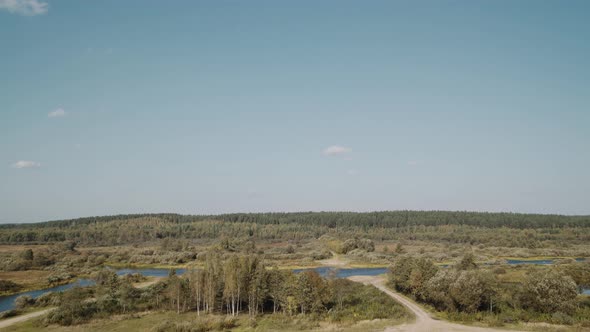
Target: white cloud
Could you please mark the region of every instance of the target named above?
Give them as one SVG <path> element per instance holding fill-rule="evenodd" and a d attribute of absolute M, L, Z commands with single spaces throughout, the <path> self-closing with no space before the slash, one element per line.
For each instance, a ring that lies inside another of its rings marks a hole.
<path fill-rule="evenodd" d="M 59 108 L 55 110 L 48 113 L 48 117 L 62 117 L 66 115 L 66 112 L 61 108 Z"/>
<path fill-rule="evenodd" d="M 337 145 L 333 145 L 326 148 L 322 151 L 323 155 L 327 156 L 331 156 L 344 155 L 349 153 L 352 152 L 352 149 L 345 147 Z"/>
<path fill-rule="evenodd" d="M 37 168 L 41 166 L 41 164 L 37 162 L 31 161 L 26 161 L 22 160 L 20 161 L 15 162 L 17 163 L 12 164 L 12 167 L 17 169 L 30 168 Z"/>
<path fill-rule="evenodd" d="M 38 0 L 0 0 L 0 10 L 5 10 L 11 13 L 18 14 L 26 16 L 32 16 L 39 15 L 47 13 L 49 7 L 48 3 Z"/>

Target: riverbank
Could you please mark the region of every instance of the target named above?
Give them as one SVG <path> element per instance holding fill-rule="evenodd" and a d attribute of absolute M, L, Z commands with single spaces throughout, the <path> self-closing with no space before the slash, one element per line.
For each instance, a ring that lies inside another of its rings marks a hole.
<path fill-rule="evenodd" d="M 5 297 L 16 295 L 21 295 L 26 293 L 38 291 L 42 291 L 56 287 L 63 286 L 75 283 L 79 280 L 85 278 L 79 278 L 75 278 L 50 284 L 46 284 L 38 285 L 30 287 L 25 287 L 21 288 L 17 291 L 0 293 L 0 298 Z"/>
<path fill-rule="evenodd" d="M 188 264 L 147 264 L 139 263 L 135 264 L 123 263 L 117 263 L 105 262 L 102 267 L 109 267 L 119 269 L 129 268 L 130 269 L 168 269 L 166 270 L 175 269 L 188 269 L 191 267 L 197 267 L 201 266 L 203 265 L 194 263 Z"/>
<path fill-rule="evenodd" d="M 0 280 L 6 280 L 14 282 L 18 287 L 11 290 L 0 292 L 0 297 L 13 295 L 31 291 L 41 290 L 67 284 L 72 282 L 77 279 L 77 276 L 73 278 L 50 282 L 48 280 L 52 273 L 51 271 L 37 270 L 26 270 L 24 271 L 4 271 L 0 272 Z"/>

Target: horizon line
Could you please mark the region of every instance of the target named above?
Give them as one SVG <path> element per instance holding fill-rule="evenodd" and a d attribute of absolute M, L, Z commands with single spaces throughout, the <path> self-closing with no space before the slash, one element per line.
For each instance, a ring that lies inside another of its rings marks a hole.
<path fill-rule="evenodd" d="M 486 214 L 502 214 L 525 215 L 550 216 L 557 217 L 590 217 L 590 214 L 571 214 L 549 213 L 524 212 L 504 211 L 487 211 L 465 210 L 422 210 L 401 209 L 397 210 L 374 210 L 370 211 L 338 210 L 328 210 L 286 211 L 245 212 L 230 212 L 203 214 L 186 214 L 175 212 L 148 212 L 124 213 L 100 215 L 83 216 L 74 218 L 54 219 L 29 222 L 0 222 L 0 225 L 18 225 L 37 224 L 61 221 L 71 221 L 79 219 L 102 218 L 125 216 L 143 216 L 150 215 L 154 216 L 161 215 L 173 215 L 197 217 L 215 217 L 228 215 L 241 214 L 245 215 L 266 214 L 291 214 L 314 213 L 340 213 L 363 214 L 379 213 L 398 212 L 423 212 L 465 213 Z"/>

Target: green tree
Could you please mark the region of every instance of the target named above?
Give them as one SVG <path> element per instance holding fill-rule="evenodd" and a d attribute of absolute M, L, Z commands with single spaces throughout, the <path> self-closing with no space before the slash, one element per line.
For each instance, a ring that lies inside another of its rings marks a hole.
<path fill-rule="evenodd" d="M 524 282 L 524 288 L 522 296 L 522 301 L 525 306 L 540 312 L 549 313 L 557 312 L 572 313 L 576 308 L 577 286 L 573 279 L 562 272 L 551 269 L 546 271 L 540 271 L 530 274 Z"/>
<path fill-rule="evenodd" d="M 390 282 L 394 288 L 402 292 L 407 293 L 410 291 L 410 276 L 414 267 L 414 259 L 410 257 L 401 257 L 396 259 L 393 265 L 390 269 Z"/>
<path fill-rule="evenodd" d="M 467 253 L 456 266 L 456 269 L 462 271 L 462 270 L 466 270 L 477 269 L 477 265 L 475 261 L 475 256 L 471 253 Z"/>
<path fill-rule="evenodd" d="M 237 315 L 239 311 L 238 309 L 240 284 L 239 268 L 240 266 L 237 256 L 231 256 L 225 263 L 223 271 L 224 271 L 224 285 L 223 296 L 226 303 L 226 307 L 229 313 L 233 316 Z"/>
<path fill-rule="evenodd" d="M 493 281 L 489 278 L 487 274 L 477 271 L 464 271 L 460 272 L 457 278 L 450 286 L 449 293 L 460 310 L 471 313 L 475 312 L 482 307 L 489 305 L 494 293 Z"/>
<path fill-rule="evenodd" d="M 411 294 L 416 298 L 421 300 L 425 299 L 426 285 L 429 280 L 437 274 L 438 268 L 430 260 L 423 258 L 418 258 L 414 262 L 409 278 L 408 282 Z"/>
<path fill-rule="evenodd" d="M 119 300 L 123 313 L 125 313 L 130 310 L 133 310 L 141 294 L 139 290 L 135 288 L 128 282 L 123 282 L 119 288 L 116 294 Z"/>
<path fill-rule="evenodd" d="M 434 306 L 439 310 L 445 310 L 452 311 L 456 310 L 456 304 L 450 294 L 451 285 L 456 281 L 458 274 L 455 270 L 445 269 L 437 271 L 436 275 L 427 282 L 425 288 L 425 293 L 426 301 Z"/>
<path fill-rule="evenodd" d="M 103 269 L 96 273 L 94 277 L 99 293 L 108 293 L 112 295 L 115 294 L 120 284 L 120 280 L 115 271 L 108 269 Z"/>
<path fill-rule="evenodd" d="M 324 304 L 329 297 L 329 293 L 323 278 L 315 271 L 304 271 L 299 274 L 297 279 L 296 294 L 296 299 L 300 308 L 301 313 L 304 314 L 312 312 L 322 312 L 325 308 Z"/>
<path fill-rule="evenodd" d="M 423 299 L 425 296 L 425 288 L 427 281 L 436 275 L 438 268 L 429 259 L 423 258 L 415 258 L 405 256 L 396 260 L 390 270 L 390 281 L 395 288 L 400 291 L 411 294 L 419 299 Z"/>
<path fill-rule="evenodd" d="M 288 279 L 285 273 L 275 267 L 268 271 L 268 295 L 272 301 L 273 307 L 273 313 L 276 313 L 281 307 L 281 301 L 283 297 L 283 290 L 289 287 L 286 283 Z M 287 273 L 291 273 L 288 270 Z"/>

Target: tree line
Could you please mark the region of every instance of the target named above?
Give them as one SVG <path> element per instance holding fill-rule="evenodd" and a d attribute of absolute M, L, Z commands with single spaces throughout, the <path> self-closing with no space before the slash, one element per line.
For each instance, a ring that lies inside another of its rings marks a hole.
<path fill-rule="evenodd" d="M 352 226 L 359 227 L 374 227 L 397 228 L 409 226 L 465 225 L 494 228 L 504 227 L 524 229 L 533 228 L 589 227 L 590 216 L 573 216 L 546 214 L 501 213 L 454 211 L 413 211 L 405 210 L 399 211 L 365 212 L 361 213 L 353 212 L 305 212 L 283 213 L 243 213 L 212 215 L 149 214 L 135 214 L 108 216 L 98 216 L 24 224 L 2 224 L 0 228 L 37 228 L 41 227 L 58 228 L 120 220 L 127 220 L 141 218 L 156 218 L 167 222 L 178 223 L 186 223 L 198 221 L 213 220 L 236 223 L 273 224 L 309 224 L 326 226 L 331 228 Z"/>
<path fill-rule="evenodd" d="M 328 235 L 344 239 L 359 237 L 377 240 L 415 240 L 470 244 L 482 244 L 493 243 L 499 246 L 510 246 L 535 248 L 544 246 L 543 242 L 549 242 L 553 245 L 584 243 L 590 242 L 590 216 L 567 216 L 499 213 L 394 211 L 396 212 L 355 213 L 334 212 L 298 213 L 231 214 L 215 216 L 192 216 L 169 214 L 126 215 L 84 218 L 32 224 L 18 224 L 0 225 L 0 243 L 47 243 L 67 241 L 93 245 L 113 245 L 139 243 L 161 239 L 182 239 L 251 238 L 259 240 L 305 240 Z"/>
<path fill-rule="evenodd" d="M 496 270 L 480 269 L 475 262 L 473 255 L 468 254 L 453 268 L 439 268 L 429 260 L 424 258 L 400 257 L 390 269 L 389 284 L 397 290 L 412 297 L 418 301 L 431 305 L 438 310 L 452 314 L 459 313 L 470 315 L 482 313 L 503 317 L 507 322 L 512 321 L 526 320 L 533 316 L 551 315 L 549 319 L 559 317 L 557 323 L 570 323 L 577 318 L 589 324 L 590 303 L 586 301 L 579 302 L 578 296 L 579 292 L 578 286 L 587 286 L 590 266 L 586 263 L 579 263 L 561 267 L 551 267 L 533 270 L 526 274 L 521 282 L 515 283 L 500 282 L 496 274 L 506 273 L 502 267 Z"/>

